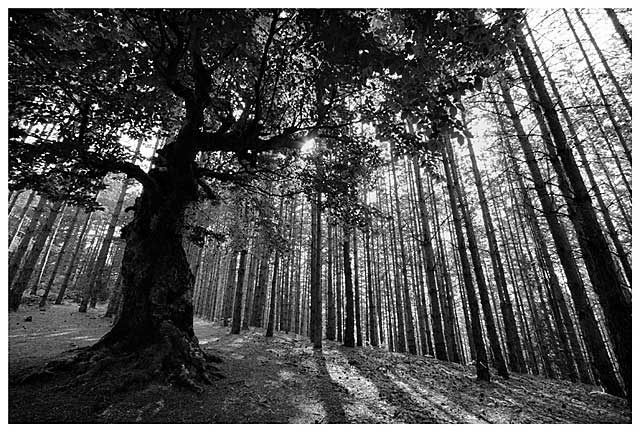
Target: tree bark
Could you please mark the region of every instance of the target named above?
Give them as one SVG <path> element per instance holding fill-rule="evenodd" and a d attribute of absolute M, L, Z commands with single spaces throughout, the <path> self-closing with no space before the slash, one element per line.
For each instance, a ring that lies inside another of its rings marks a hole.
<path fill-rule="evenodd" d="M 330 223 L 327 224 L 327 311 L 326 334 L 326 338 L 332 341 L 336 339 L 336 302 L 334 293 L 333 280 L 333 225 Z"/>
<path fill-rule="evenodd" d="M 273 273 L 272 280 L 270 297 L 269 312 L 266 332 L 265 337 L 273 337 L 274 332 L 275 320 L 276 296 L 277 280 L 279 263 L 280 259 L 280 251 L 276 250 L 274 259 L 273 268 Z"/>
<path fill-rule="evenodd" d="M 358 252 L 357 237 L 357 231 L 358 230 L 354 229 L 353 234 L 353 253 L 354 273 L 353 277 L 354 281 L 354 293 L 355 319 L 356 341 L 356 346 L 362 346 L 363 344 L 362 340 L 361 309 L 361 302 L 359 280 Z"/>
<path fill-rule="evenodd" d="M 240 253 L 239 258 L 239 266 L 238 270 L 233 311 L 231 334 L 239 334 L 241 329 L 242 306 L 244 279 L 246 265 L 247 249 L 243 248 Z"/>
<path fill-rule="evenodd" d="M 322 264 L 321 258 L 322 250 L 322 233 L 321 222 L 320 195 L 318 192 L 312 201 L 312 208 L 311 212 L 312 222 L 312 243 L 311 258 L 312 264 L 311 268 L 312 276 L 310 289 L 311 289 L 310 334 L 314 349 L 318 349 L 322 348 L 322 284 L 321 280 L 322 270 L 321 272 Z"/>
<path fill-rule="evenodd" d="M 355 347 L 354 326 L 354 297 L 352 277 L 350 253 L 350 230 L 345 225 L 343 228 L 343 261 L 345 285 L 345 298 L 346 302 L 345 306 L 346 312 L 344 336 L 344 346 L 349 347 Z"/>

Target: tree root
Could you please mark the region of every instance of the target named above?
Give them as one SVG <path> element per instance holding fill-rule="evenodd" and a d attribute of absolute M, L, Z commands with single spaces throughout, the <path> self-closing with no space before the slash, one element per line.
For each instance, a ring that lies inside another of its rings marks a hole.
<path fill-rule="evenodd" d="M 213 363 L 221 363 L 222 359 L 214 355 L 204 352 L 200 347 L 196 338 L 188 338 L 172 325 L 163 323 L 159 331 L 162 337 L 151 343 L 134 351 L 119 349 L 116 344 L 109 346 L 100 342 L 90 348 L 81 349 L 74 357 L 50 361 L 43 368 L 14 379 L 12 384 L 23 384 L 41 381 L 47 381 L 57 377 L 62 373 L 74 376 L 56 389 L 63 391 L 67 390 L 97 392 L 104 394 L 116 394 L 147 386 L 153 383 L 172 384 L 197 392 L 202 392 L 205 385 L 211 385 L 216 380 L 225 377 Z"/>

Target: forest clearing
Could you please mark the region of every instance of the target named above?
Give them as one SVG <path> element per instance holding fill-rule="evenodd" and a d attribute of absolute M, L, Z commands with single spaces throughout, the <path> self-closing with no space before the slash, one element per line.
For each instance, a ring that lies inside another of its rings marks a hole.
<path fill-rule="evenodd" d="M 9 9 L 8 275 L 9 421 L 13 423 L 631 423 L 632 390 L 632 68 L 631 9 Z"/>

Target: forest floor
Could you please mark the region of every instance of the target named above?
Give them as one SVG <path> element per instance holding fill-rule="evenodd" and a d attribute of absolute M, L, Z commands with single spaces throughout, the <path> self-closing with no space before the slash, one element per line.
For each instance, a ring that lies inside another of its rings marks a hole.
<path fill-rule="evenodd" d="M 312 349 L 308 338 L 292 334 L 277 333 L 272 339 L 265 338 L 263 329 L 252 329 L 239 335 L 229 335 L 229 328 L 196 319 L 195 330 L 201 344 L 206 350 L 223 358 L 220 368 L 225 376 L 200 394 L 171 386 L 153 385 L 109 398 L 56 388 L 72 377 L 59 376 L 50 381 L 9 385 L 9 422 L 14 423 L 386 423 L 630 423 L 631 411 L 624 400 L 603 393 L 596 387 L 517 374 L 506 380 L 495 377 L 490 384 L 475 381 L 474 367 L 439 361 L 432 358 L 393 353 L 368 347 L 351 349 L 326 340 L 322 351 Z M 103 317 L 104 308 L 100 307 L 85 314 L 78 313 L 76 303 L 50 307 L 44 312 L 27 305 L 18 312 L 9 314 L 9 378 L 74 349 L 92 344 L 109 329 L 112 320 Z"/>

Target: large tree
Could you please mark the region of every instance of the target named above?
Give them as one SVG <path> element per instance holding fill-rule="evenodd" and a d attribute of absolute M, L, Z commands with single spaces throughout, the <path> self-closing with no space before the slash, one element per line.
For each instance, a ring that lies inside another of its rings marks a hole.
<path fill-rule="evenodd" d="M 96 191 L 104 187 L 103 179 L 108 172 L 122 172 L 142 184 L 142 192 L 132 207 L 133 220 L 121 231 L 126 243 L 122 264 L 122 312 L 110 332 L 74 360 L 90 368 L 84 378 L 113 364 L 126 364 L 130 380 L 166 378 L 192 386 L 210 379 L 206 358 L 194 334 L 192 297 L 194 280 L 181 242 L 188 228 L 186 209 L 201 197 L 219 199 L 220 182 L 249 182 L 259 173 L 291 165 L 297 149 L 313 136 L 333 140 L 338 146 L 352 124 L 376 121 L 381 139 L 395 139 L 401 147 L 419 146 L 422 141 L 405 132 L 400 113 L 420 121 L 416 132 L 431 138 L 454 127 L 455 104 L 466 90 L 479 87 L 479 80 L 490 72 L 487 65 L 502 49 L 476 11 L 222 10 L 11 10 L 9 20 L 10 188 L 55 191 L 58 198 L 95 209 Z M 137 139 L 160 134 L 168 138 L 154 156 L 153 168 L 146 172 L 135 163 L 124 137 Z M 30 125 L 56 125 L 50 138 L 26 137 Z"/>

